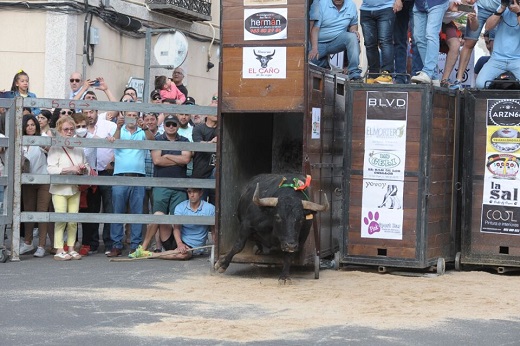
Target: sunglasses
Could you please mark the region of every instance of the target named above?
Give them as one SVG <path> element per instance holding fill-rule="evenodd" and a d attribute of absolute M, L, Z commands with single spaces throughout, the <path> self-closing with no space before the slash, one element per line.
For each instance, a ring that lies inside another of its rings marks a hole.
<path fill-rule="evenodd" d="M 171 126 L 176 127 L 179 125 L 175 122 L 167 122 L 169 123 L 165 123 L 165 127 L 173 127 Z"/>
<path fill-rule="evenodd" d="M 87 125 L 76 125 L 76 128 L 87 128 Z"/>
<path fill-rule="evenodd" d="M 66 115 L 64 114 L 71 115 L 73 114 L 73 112 L 69 110 L 70 111 L 60 111 L 60 115 Z"/>
<path fill-rule="evenodd" d="M 218 96 L 214 96 L 213 95 L 212 100 L 217 101 L 218 101 Z"/>
<path fill-rule="evenodd" d="M 75 83 L 73 82 L 78 83 L 82 80 L 80 79 L 70 79 L 70 83 Z"/>
<path fill-rule="evenodd" d="M 75 131 L 75 128 L 71 128 L 73 127 L 69 128 L 62 128 L 62 131 L 65 132 L 71 132 Z"/>

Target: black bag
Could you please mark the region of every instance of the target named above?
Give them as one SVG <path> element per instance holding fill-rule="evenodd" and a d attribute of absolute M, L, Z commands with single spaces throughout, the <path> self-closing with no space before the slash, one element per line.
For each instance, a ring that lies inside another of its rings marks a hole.
<path fill-rule="evenodd" d="M 508 71 L 501 74 L 494 80 L 490 82 L 488 89 L 507 90 L 520 90 L 520 83 L 513 73 L 509 71 Z"/>

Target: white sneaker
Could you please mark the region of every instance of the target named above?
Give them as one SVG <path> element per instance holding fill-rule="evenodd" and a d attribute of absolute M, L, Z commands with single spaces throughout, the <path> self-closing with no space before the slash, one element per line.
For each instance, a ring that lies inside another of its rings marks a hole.
<path fill-rule="evenodd" d="M 45 256 L 45 249 L 42 247 L 38 247 L 36 251 L 33 255 L 34 257 L 38 257 L 41 258 Z"/>
<path fill-rule="evenodd" d="M 423 71 L 419 71 L 415 76 L 411 77 L 411 81 L 412 83 L 423 84 L 431 84 L 432 82 L 431 78 L 425 73 Z"/>
<path fill-rule="evenodd" d="M 440 81 L 439 79 L 436 79 L 432 80 L 432 85 L 438 87 L 442 86 L 441 85 Z"/>
<path fill-rule="evenodd" d="M 24 242 L 20 247 L 20 255 L 24 254 L 33 250 L 34 250 L 34 245 L 31 244 L 29 245 Z"/>

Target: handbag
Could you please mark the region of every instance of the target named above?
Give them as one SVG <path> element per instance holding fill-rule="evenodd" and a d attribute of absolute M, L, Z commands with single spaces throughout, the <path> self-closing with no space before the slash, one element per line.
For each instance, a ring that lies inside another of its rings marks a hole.
<path fill-rule="evenodd" d="M 89 188 L 91 188 L 94 193 L 95 193 L 97 189 L 97 185 L 79 185 L 80 195 L 80 208 L 86 208 L 88 207 L 87 198 L 87 193 Z M 89 167 L 89 175 L 94 176 L 98 176 L 98 174 L 96 170 L 91 167 Z M 63 149 L 68 157 L 72 164 L 75 165 L 74 161 L 71 158 L 69 154 L 63 146 Z"/>

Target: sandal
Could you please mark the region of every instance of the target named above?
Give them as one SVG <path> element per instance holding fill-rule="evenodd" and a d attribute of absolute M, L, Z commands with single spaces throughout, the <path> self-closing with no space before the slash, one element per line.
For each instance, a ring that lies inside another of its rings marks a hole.
<path fill-rule="evenodd" d="M 68 254 L 72 259 L 76 260 L 80 260 L 82 257 L 78 252 L 74 251 L 70 251 Z"/>
<path fill-rule="evenodd" d="M 64 261 L 71 260 L 72 257 L 68 254 L 64 252 L 60 252 L 62 253 L 57 253 L 54 257 L 55 260 Z"/>

